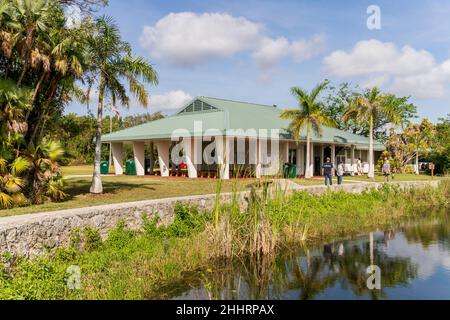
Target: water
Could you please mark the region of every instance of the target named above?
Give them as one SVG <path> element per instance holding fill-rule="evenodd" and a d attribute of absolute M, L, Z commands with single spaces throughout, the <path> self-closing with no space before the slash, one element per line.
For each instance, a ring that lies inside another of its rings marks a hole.
<path fill-rule="evenodd" d="M 257 262 L 247 259 L 230 263 L 216 263 L 204 270 L 184 274 L 184 279 L 162 287 L 160 298 L 183 299 L 450 299 L 450 218 L 447 214 L 435 218 L 406 224 L 394 230 L 377 231 L 351 239 L 314 246 L 297 248 L 273 258 Z M 370 290 L 367 286 L 367 267 L 372 264 L 377 265 L 381 272 L 381 289 Z"/>

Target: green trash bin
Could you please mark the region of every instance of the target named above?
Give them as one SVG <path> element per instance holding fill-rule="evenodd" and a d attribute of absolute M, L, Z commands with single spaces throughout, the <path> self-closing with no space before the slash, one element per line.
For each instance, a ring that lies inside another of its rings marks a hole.
<path fill-rule="evenodd" d="M 128 175 L 135 175 L 137 174 L 136 171 L 135 161 L 130 159 L 131 160 L 127 160 L 126 163 L 125 174 Z"/>
<path fill-rule="evenodd" d="M 296 165 L 292 164 L 290 166 L 289 174 L 289 178 L 296 178 L 297 175 L 296 170 Z"/>
<path fill-rule="evenodd" d="M 100 173 L 103 174 L 108 174 L 109 172 L 109 162 L 107 161 L 102 161 L 100 164 Z"/>

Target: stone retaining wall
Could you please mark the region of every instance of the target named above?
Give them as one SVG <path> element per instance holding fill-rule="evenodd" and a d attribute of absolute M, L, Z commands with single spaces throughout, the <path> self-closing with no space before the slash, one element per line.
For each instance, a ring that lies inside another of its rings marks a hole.
<path fill-rule="evenodd" d="M 81 228 L 89 226 L 98 229 L 103 237 L 107 236 L 108 231 L 115 227 L 119 221 L 124 221 L 127 227 L 133 229 L 140 229 L 142 222 L 142 216 L 145 215 L 150 218 L 158 215 L 164 224 L 169 224 L 173 221 L 175 204 L 180 203 L 195 206 L 200 210 L 210 210 L 215 207 L 216 194 L 204 195 L 142 201 L 82 208 L 14 216 L 0 218 L 0 253 L 7 252 L 15 254 L 24 255 L 28 257 L 42 254 L 48 249 L 63 246 L 68 244 L 71 230 L 75 228 Z M 343 185 L 342 190 L 349 192 L 361 192 L 369 188 L 378 187 L 381 183 L 356 183 Z M 320 194 L 328 189 L 324 186 L 302 186 L 286 183 L 286 188 L 290 191 L 296 191 L 305 190 L 314 194 Z M 437 186 L 438 181 L 417 182 L 399 182 L 400 187 L 412 187 L 428 185 Z M 220 203 L 229 203 L 232 197 L 232 193 L 223 193 L 221 197 Z M 239 201 L 245 206 L 248 192 L 241 192 Z M 337 186 L 332 188 L 337 190 Z"/>

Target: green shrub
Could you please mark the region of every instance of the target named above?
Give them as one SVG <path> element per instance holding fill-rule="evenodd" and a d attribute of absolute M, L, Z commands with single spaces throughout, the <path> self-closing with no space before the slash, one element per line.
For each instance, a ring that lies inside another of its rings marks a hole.
<path fill-rule="evenodd" d="M 105 243 L 107 245 L 112 248 L 119 249 L 123 248 L 129 244 L 130 240 L 134 237 L 135 233 L 134 231 L 125 229 L 125 223 L 124 221 L 120 221 L 116 227 L 117 228 L 115 228 L 109 232 L 108 237 Z"/>
<path fill-rule="evenodd" d="M 97 249 L 101 247 L 102 243 L 102 240 L 99 232 L 98 229 L 97 229 L 90 227 L 86 227 L 83 232 L 84 240 L 84 247 L 86 251 L 92 251 Z"/>

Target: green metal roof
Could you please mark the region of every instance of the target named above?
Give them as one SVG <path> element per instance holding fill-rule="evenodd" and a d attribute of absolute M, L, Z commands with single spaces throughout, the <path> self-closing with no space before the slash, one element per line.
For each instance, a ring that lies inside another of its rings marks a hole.
<path fill-rule="evenodd" d="M 194 135 L 194 121 L 201 121 L 203 133 L 209 129 L 218 129 L 223 134 L 234 129 L 241 129 L 245 131 L 251 129 L 279 129 L 281 139 L 292 139 L 287 129 L 290 121 L 281 119 L 279 116 L 283 109 L 272 106 L 214 98 L 208 97 L 197 97 L 188 104 L 173 115 L 162 119 L 150 122 L 134 127 L 104 135 L 103 134 L 102 142 L 128 141 L 170 138 L 173 132 L 178 129 L 186 129 L 189 134 Z M 321 137 L 312 133 L 311 142 L 319 142 L 349 144 L 355 145 L 359 148 L 367 148 L 369 142 L 367 137 L 362 136 L 334 128 L 327 127 L 323 127 L 323 132 Z M 375 140 L 374 145 L 374 150 L 384 150 L 384 146 Z M 306 130 L 300 134 L 302 140 L 306 140 Z"/>

